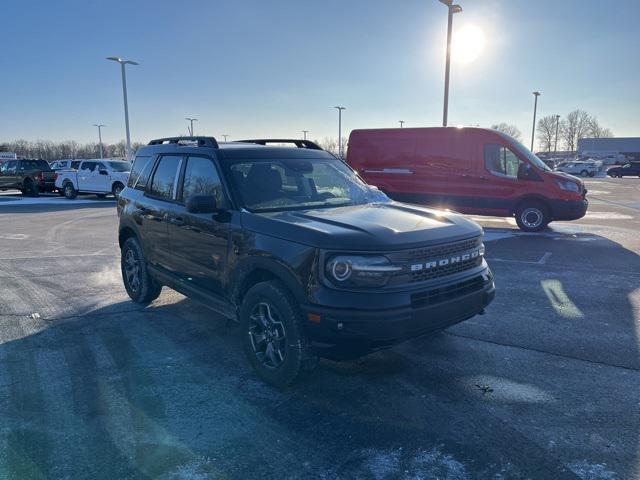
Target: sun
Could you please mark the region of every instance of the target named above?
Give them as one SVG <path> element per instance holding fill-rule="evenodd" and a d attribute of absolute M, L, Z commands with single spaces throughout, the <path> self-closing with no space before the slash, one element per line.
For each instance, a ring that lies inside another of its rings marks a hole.
<path fill-rule="evenodd" d="M 485 37 L 483 32 L 479 27 L 470 25 L 463 27 L 454 33 L 452 39 L 452 58 L 456 63 L 466 64 L 475 60 L 483 52 L 485 45 Z"/>

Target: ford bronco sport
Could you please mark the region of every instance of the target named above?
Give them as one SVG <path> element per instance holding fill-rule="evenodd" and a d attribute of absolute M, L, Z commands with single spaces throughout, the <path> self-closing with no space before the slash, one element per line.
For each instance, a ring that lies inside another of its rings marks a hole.
<path fill-rule="evenodd" d="M 481 313 L 494 297 L 494 279 L 485 261 L 481 227 L 458 214 L 394 202 L 366 183 L 347 165 L 312 142 L 300 140 L 249 140 L 218 144 L 213 137 L 181 137 L 154 140 L 138 150 L 129 180 L 118 201 L 119 237 L 123 283 L 133 301 L 147 303 L 159 296 L 162 286 L 168 286 L 240 322 L 244 350 L 260 378 L 276 386 L 285 386 L 313 368 L 319 356 L 337 359 L 355 358 L 404 340 L 440 330 Z M 290 143 L 298 148 L 272 145 Z"/>

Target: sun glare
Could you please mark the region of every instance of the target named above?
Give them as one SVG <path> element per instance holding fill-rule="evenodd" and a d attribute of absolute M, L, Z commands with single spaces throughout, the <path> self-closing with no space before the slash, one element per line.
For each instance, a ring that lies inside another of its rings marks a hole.
<path fill-rule="evenodd" d="M 452 38 L 452 58 L 456 63 L 466 64 L 475 60 L 482 52 L 485 46 L 485 37 L 483 31 L 476 26 L 466 26 L 455 32 Z"/>

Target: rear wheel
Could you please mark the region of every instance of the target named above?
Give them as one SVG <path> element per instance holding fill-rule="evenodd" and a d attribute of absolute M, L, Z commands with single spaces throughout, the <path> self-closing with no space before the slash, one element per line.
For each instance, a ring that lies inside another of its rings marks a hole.
<path fill-rule="evenodd" d="M 589 174 L 590 173 L 586 170 L 582 170 L 580 173 L 581 176 L 583 177 L 587 177 Z"/>
<path fill-rule="evenodd" d="M 118 182 L 115 182 L 112 188 L 112 193 L 116 199 L 117 199 L 124 188 L 124 186 L 122 183 Z"/>
<path fill-rule="evenodd" d="M 256 284 L 245 295 L 240 311 L 240 318 L 243 346 L 249 361 L 260 378 L 271 385 L 281 388 L 288 386 L 312 370 L 317 363 L 317 357 L 311 354 L 303 326 L 303 318 L 296 301 L 280 281 L 269 281 Z"/>
<path fill-rule="evenodd" d="M 78 192 L 70 181 L 67 181 L 63 186 L 63 195 L 68 199 L 72 200 L 76 198 L 78 194 Z"/>
<path fill-rule="evenodd" d="M 125 288 L 131 299 L 136 302 L 145 304 L 151 302 L 159 296 L 162 288 L 151 276 L 148 271 L 146 261 L 141 247 L 138 241 L 135 237 L 130 237 L 125 242 L 121 250 L 121 271 Z"/>
<path fill-rule="evenodd" d="M 26 179 L 24 182 L 24 188 L 22 191 L 23 194 L 32 197 L 36 197 L 39 195 L 39 191 L 38 186 L 34 181 L 30 179 Z"/>
<path fill-rule="evenodd" d="M 529 202 L 521 205 L 517 208 L 515 214 L 517 225 L 521 230 L 529 232 L 537 232 L 543 230 L 551 220 L 548 208 L 540 202 Z"/>

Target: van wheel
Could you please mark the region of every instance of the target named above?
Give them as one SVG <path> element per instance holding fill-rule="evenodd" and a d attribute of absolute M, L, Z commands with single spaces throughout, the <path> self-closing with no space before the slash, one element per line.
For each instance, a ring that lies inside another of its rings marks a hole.
<path fill-rule="evenodd" d="M 65 197 L 66 198 L 72 200 L 76 198 L 78 194 L 78 191 L 76 190 L 71 182 L 66 182 L 63 186 L 63 193 Z"/>
<path fill-rule="evenodd" d="M 543 230 L 551 220 L 547 207 L 540 202 L 531 202 L 523 204 L 517 208 L 515 214 L 517 225 L 521 230 L 529 232 L 537 232 Z"/>
<path fill-rule="evenodd" d="M 115 182 L 112 188 L 112 193 L 115 198 L 118 199 L 120 194 L 124 188 L 124 185 L 121 183 L 119 182 Z"/>
<path fill-rule="evenodd" d="M 26 179 L 24 183 L 24 185 L 23 194 L 32 197 L 37 197 L 39 196 L 39 192 L 38 185 L 30 179 Z"/>
<path fill-rule="evenodd" d="M 162 287 L 152 278 L 147 269 L 147 264 L 141 247 L 138 241 L 135 237 L 130 237 L 125 242 L 121 251 L 121 272 L 125 288 L 129 296 L 134 302 L 146 304 L 154 300 L 160 295 Z"/>
<path fill-rule="evenodd" d="M 594 177 L 596 173 L 594 172 L 589 172 L 588 176 L 590 177 Z"/>
<path fill-rule="evenodd" d="M 303 326 L 303 318 L 296 301 L 280 281 L 269 281 L 256 284 L 245 295 L 240 310 L 240 321 L 243 346 L 249 361 L 259 377 L 266 382 L 278 388 L 286 387 L 310 372 L 317 362 L 317 358 L 311 354 Z"/>
<path fill-rule="evenodd" d="M 582 170 L 580 173 L 581 176 L 583 177 L 587 177 L 589 174 L 590 173 L 586 170 Z"/>

